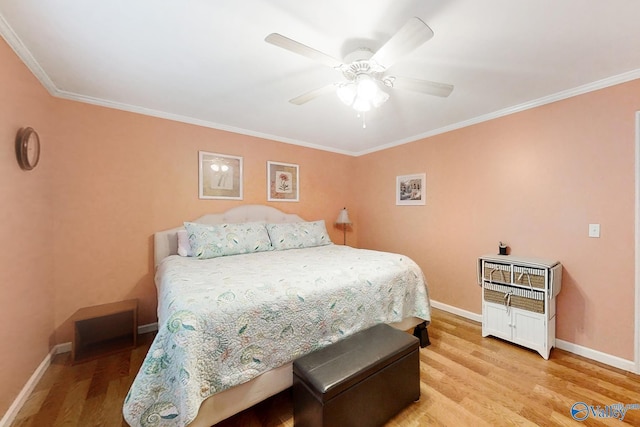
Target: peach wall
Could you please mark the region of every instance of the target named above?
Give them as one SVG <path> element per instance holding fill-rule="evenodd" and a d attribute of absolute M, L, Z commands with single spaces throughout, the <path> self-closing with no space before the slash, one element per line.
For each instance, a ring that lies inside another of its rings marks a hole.
<path fill-rule="evenodd" d="M 51 248 L 52 224 L 51 208 L 52 196 L 50 182 L 52 166 L 49 156 L 56 142 L 52 132 L 54 122 L 51 117 L 52 98 L 0 37 L 0 116 L 0 211 L 0 241 L 2 245 L 0 252 L 0 297 L 2 317 L 0 324 L 0 416 L 4 414 L 29 378 L 48 353 L 53 339 L 53 290 Z M 39 133 L 42 143 L 42 160 L 34 170 L 27 172 L 21 170 L 16 160 L 14 144 L 17 131 L 24 126 L 34 127 Z"/>
<path fill-rule="evenodd" d="M 633 359 L 634 113 L 639 108 L 640 81 L 631 82 L 395 148 L 357 158 L 53 98 L 43 88 L 3 41 L 0 45 L 0 135 L 5 142 L 0 149 L 0 238 L 6 246 L 0 261 L 0 291 L 5 322 L 0 327 L 0 379 L 0 413 L 4 412 L 54 343 L 70 341 L 69 317 L 80 307 L 135 297 L 141 301 L 140 324 L 155 322 L 156 295 L 153 281 L 152 232 L 174 226 L 208 212 L 218 212 L 243 203 L 266 203 L 266 160 L 300 164 L 301 202 L 270 204 L 308 219 L 326 219 L 333 241 L 341 242 L 342 232 L 331 226 L 342 206 L 348 206 L 356 227 L 347 235 L 350 245 L 407 253 L 424 268 L 434 300 L 480 314 L 480 291 L 476 284 L 475 262 L 478 255 L 495 251 L 499 239 L 508 242 L 513 253 L 560 259 L 565 267 L 563 290 L 558 299 L 558 338 L 627 359 Z M 242 202 L 197 199 L 197 150 L 244 156 L 245 196 Z M 15 160 L 13 141 L 17 128 L 28 124 L 37 128 L 43 140 L 42 162 L 33 172 L 21 172 Z M 427 205 L 423 207 L 397 207 L 394 203 L 395 175 L 427 171 Z M 587 223 L 602 223 L 602 239 L 587 238 Z"/>
<path fill-rule="evenodd" d="M 342 242 L 342 233 L 333 224 L 341 208 L 352 199 L 350 172 L 355 161 L 353 157 L 59 99 L 52 98 L 3 41 L 0 45 L 0 89 L 3 101 L 0 107 L 0 135 L 5 142 L 0 152 L 0 237 L 6 246 L 0 261 L 0 281 L 4 321 L 0 327 L 0 341 L 4 347 L 0 355 L 0 414 L 4 413 L 54 344 L 71 341 L 71 328 L 68 319 L 78 308 L 129 298 L 140 299 L 140 324 L 156 322 L 156 296 L 153 274 L 152 236 L 155 231 L 173 227 L 209 212 L 219 212 L 244 203 L 266 204 L 266 162 L 270 160 L 298 164 L 300 168 L 300 202 L 273 202 L 269 204 L 286 212 L 295 213 L 309 220 L 324 219 L 333 241 Z M 244 156 L 244 201 L 202 200 L 198 199 L 198 150 Z M 27 124 L 38 128 L 43 144 L 41 163 L 33 172 L 21 172 L 16 162 L 13 143 L 16 130 Z M 349 235 L 350 243 L 358 241 L 355 228 Z"/>
<path fill-rule="evenodd" d="M 351 165 L 356 161 L 353 157 L 125 112 L 68 101 L 57 100 L 60 143 L 52 157 L 56 167 L 53 173 L 53 191 L 54 241 L 55 325 L 58 329 L 57 342 L 67 342 L 72 337 L 68 318 L 80 307 L 129 298 L 140 299 L 140 325 L 156 321 L 156 292 L 153 280 L 152 235 L 156 231 L 173 227 L 206 213 L 223 211 L 243 203 L 266 204 L 266 162 L 270 160 L 299 164 L 300 202 L 273 202 L 269 205 L 310 220 L 325 219 L 333 241 L 342 242 L 342 234 L 333 225 L 339 211 L 352 197 L 349 190 Z M 244 201 L 202 200 L 198 198 L 198 150 L 242 156 L 244 160 Z M 352 242 L 356 237 L 355 231 L 349 235 Z"/>
<path fill-rule="evenodd" d="M 476 282 L 476 259 L 484 253 L 496 253 L 499 240 L 508 243 L 512 254 L 560 260 L 564 265 L 563 286 L 557 305 L 557 338 L 629 360 L 634 358 L 634 112 L 640 109 L 640 80 L 619 85 L 358 158 L 355 177 L 359 194 L 357 209 L 360 214 L 360 246 L 406 253 L 424 268 L 433 300 L 475 313 L 481 313 L 481 291 Z M 427 173 L 427 206 L 395 206 L 394 182 L 397 174 Z M 601 223 L 601 239 L 588 238 L 588 223 Z"/>

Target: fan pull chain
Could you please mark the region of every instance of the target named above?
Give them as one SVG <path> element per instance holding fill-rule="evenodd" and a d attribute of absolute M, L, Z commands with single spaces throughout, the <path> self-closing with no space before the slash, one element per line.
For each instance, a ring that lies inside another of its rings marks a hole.
<path fill-rule="evenodd" d="M 366 129 L 366 123 L 365 112 L 360 112 L 356 114 L 359 119 L 361 116 L 362 120 L 362 128 L 365 129 Z"/>

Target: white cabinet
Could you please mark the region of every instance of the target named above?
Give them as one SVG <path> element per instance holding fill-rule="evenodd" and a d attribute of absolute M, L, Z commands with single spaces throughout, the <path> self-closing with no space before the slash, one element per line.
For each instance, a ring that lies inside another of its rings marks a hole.
<path fill-rule="evenodd" d="M 534 350 L 541 354 L 545 359 L 549 358 L 551 348 L 555 346 L 556 297 L 561 288 L 562 265 L 558 262 L 531 258 L 497 255 L 484 255 L 478 259 L 478 275 L 479 283 L 482 287 L 483 310 L 482 337 L 490 335 L 501 338 Z"/>

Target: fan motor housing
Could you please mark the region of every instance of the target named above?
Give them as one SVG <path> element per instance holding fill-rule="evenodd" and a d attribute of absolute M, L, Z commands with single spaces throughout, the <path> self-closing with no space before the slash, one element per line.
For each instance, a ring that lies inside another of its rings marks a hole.
<path fill-rule="evenodd" d="M 342 73 L 348 80 L 352 81 L 356 80 L 357 76 L 361 74 L 366 74 L 377 80 L 380 80 L 380 75 L 385 69 L 369 59 L 375 54 L 369 48 L 360 48 L 345 56 L 344 61 L 344 65 L 342 68 Z"/>

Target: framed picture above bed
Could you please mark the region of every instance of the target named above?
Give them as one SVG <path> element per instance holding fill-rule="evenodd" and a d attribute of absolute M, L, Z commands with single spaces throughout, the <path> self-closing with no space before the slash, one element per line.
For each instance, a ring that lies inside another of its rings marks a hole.
<path fill-rule="evenodd" d="M 425 205 L 426 199 L 426 173 L 422 173 L 420 174 L 404 175 L 396 177 L 396 205 Z"/>
<path fill-rule="evenodd" d="M 218 199 L 243 200 L 243 158 L 229 155 L 199 151 L 199 199 Z"/>
<path fill-rule="evenodd" d="M 267 201 L 280 201 L 299 202 L 299 166 L 295 164 L 267 161 Z"/>

